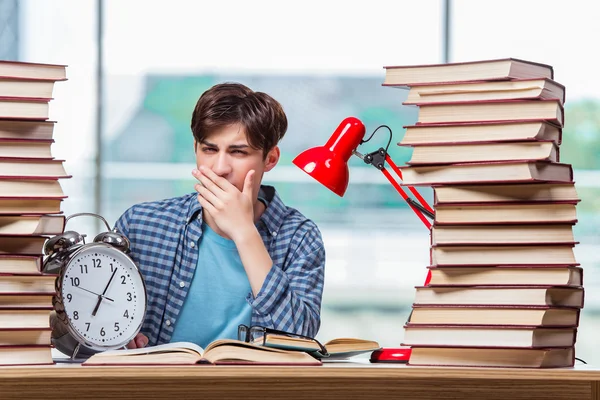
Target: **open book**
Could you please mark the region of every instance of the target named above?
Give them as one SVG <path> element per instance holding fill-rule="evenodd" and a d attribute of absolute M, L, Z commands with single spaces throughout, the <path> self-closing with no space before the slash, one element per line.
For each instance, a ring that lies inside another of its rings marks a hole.
<path fill-rule="evenodd" d="M 325 355 L 317 342 L 307 339 L 270 333 L 268 333 L 265 339 L 264 346 L 276 349 L 302 351 L 309 353 L 315 357 L 321 359 L 321 358 L 329 360 L 348 358 L 360 354 L 373 351 L 381 348 L 380 344 L 374 341 L 352 338 L 340 338 L 331 340 L 323 344 L 323 346 L 327 352 Z"/>
<path fill-rule="evenodd" d="M 203 364 L 236 364 L 291 365 L 321 365 L 321 362 L 305 352 L 290 351 L 260 346 L 236 340 L 223 339 L 212 342 L 204 349 L 194 343 L 186 342 L 176 342 L 143 348 L 122 350 L 112 350 L 94 354 L 81 365 L 170 365 Z"/>

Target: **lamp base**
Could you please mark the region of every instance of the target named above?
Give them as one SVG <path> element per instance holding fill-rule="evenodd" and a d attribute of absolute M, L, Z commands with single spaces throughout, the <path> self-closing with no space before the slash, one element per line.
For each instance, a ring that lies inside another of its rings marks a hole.
<path fill-rule="evenodd" d="M 411 353 L 411 347 L 399 347 L 397 348 L 384 348 L 377 350 L 373 351 L 370 358 L 370 363 L 400 363 L 404 364 L 408 363 Z"/>

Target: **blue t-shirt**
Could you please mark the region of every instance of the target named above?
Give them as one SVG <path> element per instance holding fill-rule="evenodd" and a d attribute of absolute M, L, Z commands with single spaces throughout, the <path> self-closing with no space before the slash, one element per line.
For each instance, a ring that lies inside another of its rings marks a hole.
<path fill-rule="evenodd" d="M 204 348 L 211 342 L 217 339 L 236 339 L 238 324 L 250 325 L 252 308 L 246 299 L 251 289 L 249 281 L 234 242 L 219 235 L 205 223 L 202 223 L 203 234 L 199 244 L 198 263 L 189 290 L 173 332 L 171 342 L 184 341 L 194 342 Z"/>

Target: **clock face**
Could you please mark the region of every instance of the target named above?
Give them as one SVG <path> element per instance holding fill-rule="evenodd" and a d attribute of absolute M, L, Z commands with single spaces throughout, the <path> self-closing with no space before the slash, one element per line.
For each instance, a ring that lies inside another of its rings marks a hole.
<path fill-rule="evenodd" d="M 146 311 L 146 293 L 142 278 L 134 262 L 122 252 L 106 244 L 94 243 L 82 247 L 81 251 L 76 251 L 66 265 L 62 275 L 61 286 L 61 297 L 72 334 L 90 347 L 99 350 L 120 347 L 127 344 L 139 331 Z"/>

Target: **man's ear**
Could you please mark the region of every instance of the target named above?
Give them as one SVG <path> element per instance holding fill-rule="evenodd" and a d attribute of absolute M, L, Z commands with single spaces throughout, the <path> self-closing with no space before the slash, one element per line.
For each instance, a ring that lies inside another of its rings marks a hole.
<path fill-rule="evenodd" d="M 268 152 L 266 157 L 265 160 L 265 170 L 263 171 L 267 172 L 274 168 L 277 164 L 280 158 L 280 150 L 278 146 L 276 146 Z"/>

